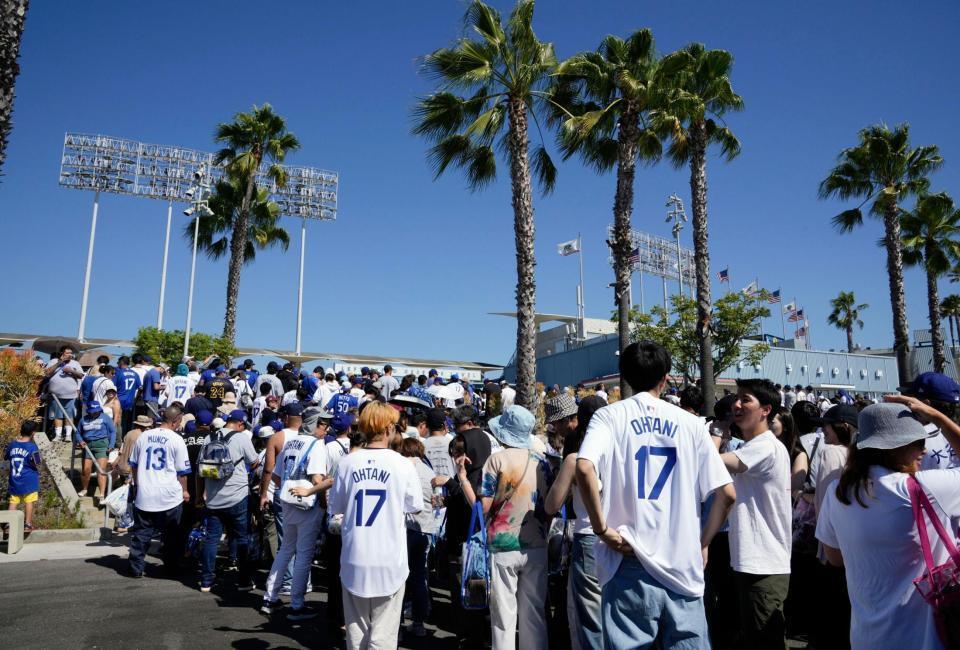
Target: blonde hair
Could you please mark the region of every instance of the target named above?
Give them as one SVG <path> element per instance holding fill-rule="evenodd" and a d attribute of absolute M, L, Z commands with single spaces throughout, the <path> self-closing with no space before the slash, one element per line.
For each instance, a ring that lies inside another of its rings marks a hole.
<path fill-rule="evenodd" d="M 376 401 L 368 403 L 361 411 L 358 426 L 359 430 L 365 434 L 367 443 L 375 442 L 382 439 L 391 432 L 399 417 L 398 413 L 393 407 Z"/>

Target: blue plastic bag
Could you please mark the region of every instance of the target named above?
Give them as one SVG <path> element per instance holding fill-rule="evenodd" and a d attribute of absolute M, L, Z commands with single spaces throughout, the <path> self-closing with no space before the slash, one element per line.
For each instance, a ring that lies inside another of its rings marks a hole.
<path fill-rule="evenodd" d="M 474 505 L 471 517 L 468 539 L 463 545 L 461 558 L 463 562 L 460 593 L 462 606 L 466 609 L 485 609 L 489 607 L 491 574 L 490 573 L 490 559 L 487 544 L 487 534 L 481 502 L 477 501 Z"/>

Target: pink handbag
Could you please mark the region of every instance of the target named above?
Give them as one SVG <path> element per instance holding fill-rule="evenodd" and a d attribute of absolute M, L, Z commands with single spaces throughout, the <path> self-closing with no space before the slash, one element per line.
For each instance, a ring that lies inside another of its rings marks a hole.
<path fill-rule="evenodd" d="M 926 602 L 933 608 L 935 621 L 940 639 L 947 648 L 960 648 L 960 552 L 951 536 L 945 529 L 922 487 L 914 477 L 910 476 L 907 480 L 914 515 L 926 567 L 926 571 L 918 578 L 914 580 L 914 584 Z M 942 565 L 935 567 L 924 517 L 924 513 L 933 525 L 949 554 L 949 559 Z"/>

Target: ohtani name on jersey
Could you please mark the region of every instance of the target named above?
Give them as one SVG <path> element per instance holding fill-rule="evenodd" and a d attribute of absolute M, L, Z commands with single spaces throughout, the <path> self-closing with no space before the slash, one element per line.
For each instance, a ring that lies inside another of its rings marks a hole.
<path fill-rule="evenodd" d="M 385 484 L 388 480 L 391 474 L 388 471 L 374 467 L 365 467 L 352 472 L 352 478 L 355 483 L 364 480 L 375 480 Z"/>
<path fill-rule="evenodd" d="M 640 435 L 646 433 L 654 433 L 671 437 L 675 437 L 678 424 L 672 421 L 662 420 L 657 417 L 649 416 L 645 416 L 631 420 L 631 426 L 635 434 Z"/>

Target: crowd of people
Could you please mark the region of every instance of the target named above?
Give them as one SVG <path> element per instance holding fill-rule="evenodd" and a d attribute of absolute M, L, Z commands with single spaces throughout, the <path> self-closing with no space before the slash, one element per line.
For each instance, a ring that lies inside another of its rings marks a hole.
<path fill-rule="evenodd" d="M 350 376 L 316 367 L 310 372 L 271 362 L 261 374 L 250 359 L 234 369 L 215 360 L 200 367 L 190 359 L 170 369 L 144 355 L 101 360 L 86 374 L 66 348 L 46 368 L 47 414 L 54 440 L 69 440 L 90 450 L 79 487 L 86 493 L 94 462 L 126 479 L 128 512 L 117 524 L 130 532 L 129 577 L 142 578 L 153 538 L 162 539 L 162 565 L 167 573 L 195 575 L 200 592 L 264 592 L 259 611 L 297 623 L 317 616 L 304 597 L 318 580 L 327 591 L 327 623 L 343 631 L 349 648 L 394 648 L 401 633 L 425 638 L 433 607 L 430 585 L 448 587 L 456 614 L 449 622 L 463 645 L 483 647 L 506 648 L 785 648 L 786 637 L 803 638 L 814 648 L 951 647 L 950 626 L 917 588 L 932 567 L 950 563 L 960 519 L 960 386 L 945 374 L 925 373 L 880 402 L 842 392 L 832 395 L 757 379 L 743 380 L 707 410 L 697 386 L 670 387 L 671 357 L 662 345 L 634 342 L 620 354 L 620 372 L 634 395 L 622 400 L 617 387 L 539 387 L 536 403 L 525 409 L 506 381 L 475 384 L 436 372 L 395 378 L 389 365 Z M 30 423 L 6 452 L 22 468 L 36 467 L 35 424 Z M 37 500 L 30 476 L 11 485 L 10 508 Z M 932 502 L 924 519 L 917 503 Z"/>

